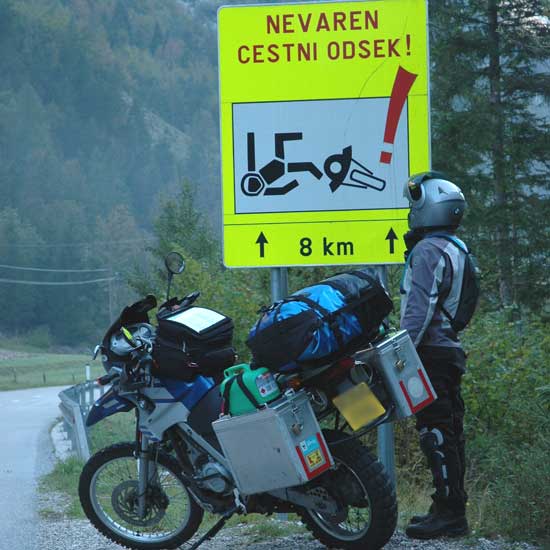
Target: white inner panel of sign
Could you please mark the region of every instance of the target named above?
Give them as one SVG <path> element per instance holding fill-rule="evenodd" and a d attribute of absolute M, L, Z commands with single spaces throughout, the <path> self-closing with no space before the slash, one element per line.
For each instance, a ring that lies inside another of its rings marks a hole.
<path fill-rule="evenodd" d="M 233 114 L 235 213 L 333 211 L 408 208 L 407 202 L 402 195 L 403 186 L 409 174 L 407 103 L 401 114 L 393 147 L 383 143 L 389 103 L 389 98 L 362 98 L 358 99 L 322 100 L 233 104 Z M 393 151 L 391 162 L 387 164 L 379 163 L 382 150 Z"/>

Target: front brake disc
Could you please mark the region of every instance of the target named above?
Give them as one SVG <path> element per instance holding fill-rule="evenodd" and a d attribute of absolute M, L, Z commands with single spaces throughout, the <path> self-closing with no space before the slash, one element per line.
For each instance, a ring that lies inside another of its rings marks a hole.
<path fill-rule="evenodd" d="M 141 518 L 138 512 L 138 501 L 139 489 L 138 482 L 134 480 L 128 480 L 122 482 L 114 488 L 111 497 L 111 503 L 114 509 L 120 518 L 132 525 L 142 527 L 149 527 L 155 525 L 164 517 L 166 509 L 169 503 L 168 499 L 162 490 L 156 487 L 151 487 L 147 494 L 145 516 Z"/>

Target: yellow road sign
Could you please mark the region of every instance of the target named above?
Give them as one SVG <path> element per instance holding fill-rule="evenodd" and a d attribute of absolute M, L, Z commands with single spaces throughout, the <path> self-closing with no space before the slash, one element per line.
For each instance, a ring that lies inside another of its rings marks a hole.
<path fill-rule="evenodd" d="M 401 263 L 408 206 L 401 189 L 409 174 L 429 169 L 429 125 L 427 23 L 426 0 L 374 0 L 367 2 L 336 2 L 222 7 L 218 14 L 224 241 L 224 262 L 228 267 L 392 263 Z"/>

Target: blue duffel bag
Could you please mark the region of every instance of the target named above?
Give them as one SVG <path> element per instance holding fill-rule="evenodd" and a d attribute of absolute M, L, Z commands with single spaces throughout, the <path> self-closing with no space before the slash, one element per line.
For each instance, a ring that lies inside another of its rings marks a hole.
<path fill-rule="evenodd" d="M 380 324 L 393 308 L 392 301 L 379 281 L 365 270 L 357 270 L 336 275 L 317 284 L 303 289 L 261 311 L 261 317 L 251 330 L 246 343 L 253 353 L 254 362 L 258 365 L 276 371 L 285 371 L 301 367 L 314 366 L 334 361 L 347 354 L 352 353 L 378 336 Z"/>

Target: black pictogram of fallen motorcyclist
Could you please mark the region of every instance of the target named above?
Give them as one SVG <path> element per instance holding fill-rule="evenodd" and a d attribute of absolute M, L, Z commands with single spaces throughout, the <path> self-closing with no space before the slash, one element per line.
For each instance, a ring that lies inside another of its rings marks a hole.
<path fill-rule="evenodd" d="M 241 188 L 243 193 L 248 196 L 258 196 L 262 194 L 265 196 L 286 195 L 300 185 L 299 179 L 294 178 L 282 185 L 272 185 L 288 174 L 302 172 L 309 172 L 318 180 L 322 179 L 323 173 L 312 161 L 288 162 L 285 158 L 285 143 L 289 141 L 298 141 L 303 139 L 303 134 L 299 132 L 283 133 L 275 133 L 274 138 L 275 158 L 258 170 L 256 164 L 255 132 L 248 132 L 247 137 L 247 167 L 248 171 L 241 180 Z M 323 164 L 324 173 L 330 180 L 329 188 L 333 193 L 343 186 L 384 191 L 386 184 L 385 180 L 375 176 L 372 171 L 352 157 L 352 145 L 343 148 L 342 153 L 333 154 L 326 158 Z"/>

